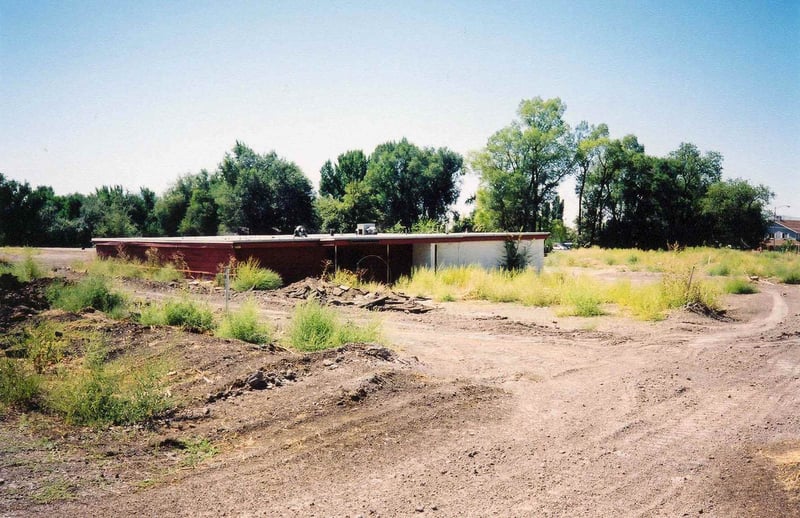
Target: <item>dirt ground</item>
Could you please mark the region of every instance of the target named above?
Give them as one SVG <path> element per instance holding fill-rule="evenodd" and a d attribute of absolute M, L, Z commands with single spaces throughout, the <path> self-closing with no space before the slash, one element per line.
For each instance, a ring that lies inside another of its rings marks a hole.
<path fill-rule="evenodd" d="M 338 308 L 348 319 L 381 321 L 384 337 L 382 344 L 355 344 L 338 350 L 309 355 L 162 328 L 112 321 L 97 313 L 78 315 L 36 310 L 28 319 L 50 318 L 102 331 L 120 351 L 146 355 L 169 354 L 176 366 L 168 375 L 172 392 L 182 402 L 175 413 L 149 427 L 74 428 L 57 424 L 52 417 L 11 415 L 0 421 L 0 515 L 5 516 L 544 516 L 661 516 L 800 517 L 800 287 L 761 282 L 758 293 L 726 298 L 727 322 L 679 310 L 657 324 L 610 316 L 592 318 L 556 317 L 551 310 L 480 302 L 441 303 L 425 315 Z M 262 314 L 280 329 L 296 301 L 273 293 L 257 298 Z M 70 262 L 92 252 L 52 250 L 36 257 L 62 275 Z M 168 297 L 183 289 L 140 282 L 125 285 L 135 297 Z M 203 437 L 218 450 L 214 456 L 193 458 L 183 445 Z M 220 309 L 223 294 L 194 286 L 190 295 Z M 256 390 L 246 382 L 258 371 L 268 384 Z"/>

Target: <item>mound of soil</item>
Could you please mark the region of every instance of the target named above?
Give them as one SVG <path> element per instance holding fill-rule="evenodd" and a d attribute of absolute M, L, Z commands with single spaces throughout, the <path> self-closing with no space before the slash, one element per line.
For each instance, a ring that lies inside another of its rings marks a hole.
<path fill-rule="evenodd" d="M 49 304 L 45 296 L 46 288 L 51 284 L 52 279 L 43 278 L 28 282 L 20 282 L 12 274 L 2 274 L 0 278 L 0 333 L 6 333 L 14 324 L 27 319 L 48 308 Z"/>

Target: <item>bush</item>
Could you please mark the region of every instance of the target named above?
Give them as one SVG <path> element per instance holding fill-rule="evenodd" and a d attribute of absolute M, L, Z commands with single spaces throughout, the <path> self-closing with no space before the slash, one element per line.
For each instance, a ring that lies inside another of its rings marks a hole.
<path fill-rule="evenodd" d="M 256 305 L 254 301 L 251 300 L 244 303 L 240 309 L 227 315 L 222 321 L 217 332 L 217 336 L 236 339 L 251 343 L 261 344 L 270 342 L 272 332 L 269 326 L 259 322 Z"/>
<path fill-rule="evenodd" d="M 724 286 L 725 292 L 732 294 L 750 294 L 757 293 L 758 291 L 757 287 L 749 281 L 739 278 L 735 278 L 727 281 Z"/>
<path fill-rule="evenodd" d="M 297 306 L 293 314 L 289 331 L 289 341 L 293 348 L 303 351 L 314 351 L 338 347 L 346 343 L 377 341 L 379 334 L 377 325 L 360 327 L 352 323 L 340 324 L 334 311 L 327 307 L 322 306 L 313 299 Z"/>
<path fill-rule="evenodd" d="M 269 269 L 261 268 L 258 260 L 254 258 L 248 258 L 247 261 L 237 264 L 231 287 L 236 291 L 261 290 L 270 290 L 280 288 L 283 284 L 283 280 L 279 274 Z"/>
<path fill-rule="evenodd" d="M 75 284 L 55 283 L 51 285 L 47 291 L 47 298 L 53 306 L 69 311 L 76 312 L 88 307 L 96 309 L 112 315 L 117 314 L 124 309 L 125 303 L 124 297 L 120 294 L 112 291 L 103 277 L 95 276 L 89 276 Z"/>

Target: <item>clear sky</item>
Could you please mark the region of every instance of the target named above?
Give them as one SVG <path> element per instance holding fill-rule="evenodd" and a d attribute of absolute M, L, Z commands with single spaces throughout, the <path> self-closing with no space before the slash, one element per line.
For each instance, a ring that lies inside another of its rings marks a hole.
<path fill-rule="evenodd" d="M 448 147 L 464 154 L 481 148 L 492 133 L 511 122 L 520 99 L 560 97 L 566 104 L 568 122 L 607 123 L 614 138 L 634 133 L 650 154 L 664 155 L 684 141 L 724 154 L 725 178 L 742 178 L 771 187 L 779 213 L 800 215 L 800 1 L 699 1 L 429 2 L 176 1 L 50 2 L 0 0 L 0 174 L 36 185 L 51 185 L 57 193 L 89 192 L 102 185 L 121 185 L 133 191 L 144 185 L 160 194 L 181 174 L 214 169 L 238 138 L 258 152 L 272 151 L 298 164 L 316 185 L 322 163 L 351 148 L 371 152 L 377 144 L 406 137 L 419 146 Z M 474 190 L 476 180 L 467 178 L 464 190 Z M 575 214 L 574 200 L 568 199 L 567 214 Z"/>

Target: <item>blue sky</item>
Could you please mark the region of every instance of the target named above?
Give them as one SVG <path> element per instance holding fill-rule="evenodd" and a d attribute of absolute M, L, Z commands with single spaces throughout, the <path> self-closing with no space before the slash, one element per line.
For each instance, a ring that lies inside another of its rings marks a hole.
<path fill-rule="evenodd" d="M 448 147 L 464 154 L 480 149 L 491 134 L 511 122 L 520 99 L 560 97 L 567 105 L 568 122 L 608 123 L 613 137 L 634 133 L 650 154 L 664 155 L 685 141 L 724 154 L 725 177 L 766 184 L 777 194 L 773 205 L 791 205 L 778 213 L 800 214 L 800 1 L 785 2 L 410 2 L 0 2 L 0 173 L 14 179 L 53 186 L 57 193 L 89 192 L 103 184 L 120 184 L 134 191 L 143 185 L 161 193 L 180 175 L 214 168 L 238 138 L 260 153 L 272 150 L 298 164 L 316 185 L 322 163 L 351 148 L 370 152 L 377 144 L 404 137 L 421 146 Z M 475 178 L 466 178 L 465 192 L 475 189 Z M 568 199 L 567 214 L 575 214 L 574 202 Z"/>

